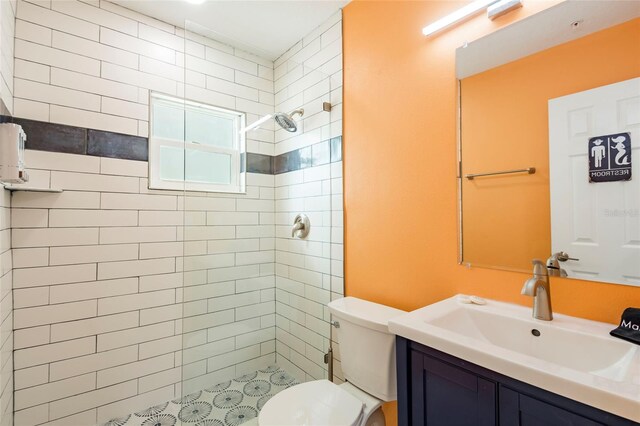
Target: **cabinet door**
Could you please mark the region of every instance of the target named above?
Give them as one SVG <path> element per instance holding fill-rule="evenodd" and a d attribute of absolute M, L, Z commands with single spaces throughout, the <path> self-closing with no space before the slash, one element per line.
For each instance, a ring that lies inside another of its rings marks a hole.
<path fill-rule="evenodd" d="M 500 387 L 499 405 L 500 419 L 500 426 L 597 426 L 602 424 L 558 407 L 517 392 L 505 387 Z"/>
<path fill-rule="evenodd" d="M 469 372 L 418 352 L 411 351 L 411 360 L 412 381 L 411 390 L 411 424 L 415 426 L 496 426 L 496 384 Z"/>

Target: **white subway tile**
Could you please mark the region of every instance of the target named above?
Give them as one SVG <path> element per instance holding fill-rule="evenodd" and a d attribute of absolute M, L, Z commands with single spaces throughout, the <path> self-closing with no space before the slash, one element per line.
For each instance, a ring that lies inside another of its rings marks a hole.
<path fill-rule="evenodd" d="M 15 377 L 14 376 L 15 389 L 16 391 L 22 389 L 50 382 L 49 381 L 49 365 L 42 365 L 14 371 Z"/>
<path fill-rule="evenodd" d="M 52 1 L 52 9 L 71 16 L 105 27 L 111 28 L 118 31 L 136 36 L 138 32 L 138 23 L 135 21 L 100 8 L 89 5 L 79 1 L 65 0 L 67 1 Z"/>
<path fill-rule="evenodd" d="M 103 316 L 51 325 L 51 341 L 54 342 L 68 340 L 76 338 L 100 334 L 137 327 L 139 317 L 137 312 L 127 312 L 120 314 Z"/>
<path fill-rule="evenodd" d="M 96 76 L 100 75 L 100 63 L 98 60 L 52 48 L 23 40 L 15 39 L 15 57 L 21 59 L 42 64 L 70 70 Z"/>
<path fill-rule="evenodd" d="M 140 276 L 175 272 L 175 258 L 164 258 L 160 259 L 140 260 L 118 262 L 98 263 L 98 280 L 117 278 Z"/>
<path fill-rule="evenodd" d="M 219 64 L 254 75 L 258 75 L 258 65 L 254 62 L 221 51 L 217 49 L 206 47 L 205 57 L 207 61 L 213 62 Z"/>
<path fill-rule="evenodd" d="M 132 381 L 119 384 L 109 387 L 99 389 L 56 401 L 50 402 L 50 419 L 56 419 L 70 415 L 87 409 L 94 408 L 113 401 L 117 399 L 121 399 L 134 396 L 137 392 L 137 382 L 133 379 Z"/>
<path fill-rule="evenodd" d="M 168 354 L 152 358 L 99 371 L 97 375 L 97 384 L 99 388 L 140 377 L 160 371 L 166 370 L 174 367 L 174 358 L 173 354 Z"/>
<path fill-rule="evenodd" d="M 148 120 L 149 116 L 149 111 L 148 106 L 133 102 L 123 101 L 123 100 L 106 97 L 102 97 L 101 111 L 104 113 L 120 116 L 138 119 L 139 120 Z"/>
<path fill-rule="evenodd" d="M 19 19 L 16 19 L 15 26 L 15 36 L 16 38 L 44 45 L 51 46 L 52 30 L 44 26 L 34 24 L 30 22 Z"/>
<path fill-rule="evenodd" d="M 93 76 L 75 72 L 57 68 L 51 68 L 51 84 L 58 86 L 79 90 L 85 92 L 115 97 L 126 100 L 136 101 L 137 97 L 136 88 L 133 86 Z"/>
<path fill-rule="evenodd" d="M 236 70 L 235 73 L 235 82 L 239 84 L 261 90 L 262 91 L 273 94 L 274 92 L 274 85 L 273 80 L 256 76 L 255 74 L 248 74 L 244 72 Z"/>
<path fill-rule="evenodd" d="M 128 245 L 84 246 L 62 247 L 52 247 L 50 253 L 50 265 L 63 265 L 83 263 L 102 262 L 130 260 L 134 260 L 138 258 L 138 248 L 137 244 L 126 244 Z"/>
<path fill-rule="evenodd" d="M 15 229 L 12 233 L 12 246 L 16 248 L 31 247 L 57 246 L 98 244 L 98 228 L 39 228 L 37 229 Z"/>
<path fill-rule="evenodd" d="M 17 12 L 17 18 L 33 23 L 41 25 L 50 28 L 74 34 L 81 37 L 94 40 L 98 40 L 99 31 L 99 26 L 84 20 L 79 19 L 22 1 L 19 6 Z"/>
<path fill-rule="evenodd" d="M 219 325 L 229 323 L 234 321 L 234 315 L 233 308 L 229 310 L 211 313 L 185 318 L 183 322 L 184 331 L 187 332 L 206 329 L 214 325 Z M 185 363 L 186 359 L 186 353 L 185 356 Z"/>
<path fill-rule="evenodd" d="M 183 281 L 183 273 L 170 273 L 167 274 L 144 276 L 139 277 L 139 291 L 143 292 L 182 287 Z"/>
<path fill-rule="evenodd" d="M 48 404 L 43 404 L 38 406 L 22 410 L 16 410 L 14 414 L 14 425 L 36 425 L 44 423 L 48 421 L 49 408 Z"/>
<path fill-rule="evenodd" d="M 111 2 L 101 2 L 100 6 L 102 9 L 110 11 L 117 14 L 121 16 L 127 17 L 136 21 L 141 22 L 159 29 L 169 32 L 173 32 L 176 28 L 174 26 L 156 19 L 149 16 L 144 15 Z"/>
<path fill-rule="evenodd" d="M 29 347 L 37 346 L 49 343 L 50 331 L 50 325 L 43 326 L 24 329 L 14 331 L 14 349 L 18 350 Z"/>
<path fill-rule="evenodd" d="M 49 122 L 49 104 L 27 100 L 18 98 L 14 98 L 14 115 L 20 117 L 40 121 Z"/>
<path fill-rule="evenodd" d="M 14 270 L 14 288 L 21 288 L 69 283 L 95 280 L 96 272 L 96 264 L 85 264 L 83 265 L 56 266 L 21 269 Z"/>
<path fill-rule="evenodd" d="M 177 83 L 174 81 L 167 78 L 139 71 L 113 64 L 103 62 L 101 76 L 107 79 L 129 84 L 148 89 L 176 95 L 177 91 Z"/>
<path fill-rule="evenodd" d="M 14 66 L 14 77 L 27 80 L 31 80 L 43 83 L 50 83 L 50 75 L 51 69 L 49 66 L 40 64 L 35 62 L 21 60 L 16 58 Z"/>
<path fill-rule="evenodd" d="M 176 227 L 163 227 L 157 226 L 155 227 L 113 227 L 101 229 L 100 236 L 100 244 L 131 243 L 158 242 L 165 241 L 176 241 Z"/>
<path fill-rule="evenodd" d="M 133 135 L 137 135 L 137 120 L 95 112 L 55 105 L 51 105 L 50 110 L 50 121 L 73 126 L 85 127 L 100 130 L 104 130 L 113 132 Z"/>
<path fill-rule="evenodd" d="M 97 309 L 95 301 L 84 301 L 66 304 L 35 307 L 31 308 L 17 309 L 14 312 L 14 326 L 16 329 L 37 326 L 41 325 L 92 317 L 96 315 Z"/>
<path fill-rule="evenodd" d="M 138 278 L 127 278 L 121 279 L 57 285 L 49 288 L 50 296 L 50 303 L 65 303 L 73 301 L 102 298 L 127 294 L 137 293 L 138 289 Z"/>
<path fill-rule="evenodd" d="M 184 255 L 184 245 L 182 241 L 177 242 L 144 243 L 140 244 L 139 253 L 139 258 L 143 259 L 169 257 L 179 257 Z"/>
<path fill-rule="evenodd" d="M 49 263 L 49 248 L 33 248 L 29 249 L 13 249 L 13 268 L 22 268 L 42 266 L 47 266 Z"/>
<path fill-rule="evenodd" d="M 65 417 L 46 423 L 46 426 L 72 426 L 93 424 L 96 423 L 97 413 L 97 409 L 92 409 L 85 411 Z"/>
<path fill-rule="evenodd" d="M 175 302 L 175 292 L 172 290 L 162 290 L 162 291 L 142 293 L 105 298 L 98 301 L 98 311 L 99 315 L 105 315 L 115 313 L 142 309 L 171 304 Z"/>
<path fill-rule="evenodd" d="M 252 87 L 247 87 L 248 85 L 237 84 L 224 79 L 214 77 L 206 75 L 206 88 L 210 90 L 216 91 L 230 95 L 239 97 L 255 101 L 259 101 L 259 94 L 257 89 Z M 197 85 L 190 81 L 187 81 L 191 84 Z"/>
<path fill-rule="evenodd" d="M 25 150 L 25 161 L 30 168 L 46 170 L 54 170 L 69 171 L 91 173 L 98 173 L 100 170 L 100 157 L 51 152 L 45 151 L 29 150 Z M 80 208 L 83 206 L 75 204 L 67 206 L 50 204 L 52 208 Z M 95 197 L 97 194 L 87 193 L 83 193 Z M 99 205 L 99 196 L 98 200 L 95 204 L 97 209 Z M 69 193 L 76 196 L 79 193 Z"/>
<path fill-rule="evenodd" d="M 181 383 L 182 379 L 182 367 L 177 367 L 172 369 L 171 369 L 148 375 L 149 376 L 141 377 L 138 381 L 138 388 L 140 393 L 143 393 L 175 383 Z"/>
<path fill-rule="evenodd" d="M 66 190 L 86 190 L 106 192 L 114 192 L 137 193 L 139 189 L 139 180 L 135 177 L 88 174 L 69 172 L 63 172 L 53 171 L 51 177 L 51 183 L 52 187 L 59 188 Z"/>
<path fill-rule="evenodd" d="M 130 363 L 137 360 L 138 350 L 138 345 L 133 345 L 117 349 L 68 359 L 64 359 L 50 364 L 50 380 L 54 381 L 91 372 L 98 371 L 115 366 Z"/>
<path fill-rule="evenodd" d="M 37 288 L 18 289 L 14 289 L 13 294 L 13 308 L 16 309 L 46 305 L 49 303 L 49 287 L 35 287 Z"/>
<path fill-rule="evenodd" d="M 138 221 L 137 212 L 133 211 L 105 210 L 78 210 L 52 209 L 49 214 L 49 227 L 93 227 L 136 226 Z"/>
<path fill-rule="evenodd" d="M 104 175 L 136 176 L 137 177 L 147 177 L 148 173 L 148 163 L 145 161 L 138 161 L 100 157 L 100 173 Z"/>
<path fill-rule="evenodd" d="M 120 209 L 143 210 L 177 210 L 177 196 L 153 195 L 120 194 L 104 193 L 99 196 L 101 196 L 101 207 L 104 209 Z"/>
<path fill-rule="evenodd" d="M 153 43 L 115 31 L 103 27 L 100 30 L 100 42 L 104 44 L 122 49 L 127 51 L 136 53 L 166 62 L 175 64 L 175 50 L 158 45 L 160 44 Z"/>
<path fill-rule="evenodd" d="M 94 41 L 72 35 L 64 32 L 54 31 L 52 38 L 52 47 L 65 51 L 116 64 L 131 68 L 137 69 L 138 65 L 138 55 L 128 51 L 116 48 Z"/>
<path fill-rule="evenodd" d="M 15 96 L 36 101 L 88 110 L 100 111 L 100 97 L 96 95 L 33 81 L 16 78 L 14 81 Z"/>
<path fill-rule="evenodd" d="M 14 364 L 16 369 L 24 368 L 80 356 L 94 353 L 96 348 L 96 336 L 88 337 L 64 342 L 49 344 L 41 346 L 17 350 L 14 353 Z"/>
<path fill-rule="evenodd" d="M 139 226 L 182 226 L 185 222 L 185 217 L 186 213 L 182 211 L 139 211 Z M 205 214 L 202 213 L 203 219 Z"/>
<path fill-rule="evenodd" d="M 24 209 L 16 208 L 11 210 L 11 224 L 13 228 L 38 228 L 47 227 L 48 223 L 48 209 Z"/>
<path fill-rule="evenodd" d="M 138 37 L 141 39 L 164 46 L 170 49 L 181 52 L 184 51 L 184 47 L 185 43 L 184 38 L 163 30 L 144 24 L 140 24 Z"/>
<path fill-rule="evenodd" d="M 190 55 L 185 55 L 185 67 L 190 70 L 199 72 L 209 76 L 221 78 L 230 81 L 234 82 L 234 71 L 232 68 L 209 61 Z"/>
<path fill-rule="evenodd" d="M 174 321 L 169 321 L 163 323 L 146 326 L 104 334 L 97 336 L 97 348 L 98 352 L 133 345 L 138 343 L 147 342 L 174 335 Z"/>
<path fill-rule="evenodd" d="M 110 419 L 125 413 L 134 412 L 143 408 L 152 406 L 160 401 L 167 401 L 175 397 L 174 386 L 170 385 L 153 391 L 141 394 L 131 398 L 125 399 L 109 404 L 100 406 L 97 411 L 98 424 L 102 424 Z M 119 386 L 118 384 L 113 387 Z"/>
<path fill-rule="evenodd" d="M 54 399 L 59 399 L 95 389 L 96 385 L 96 379 L 95 374 L 88 374 L 79 376 L 56 382 L 49 383 L 25 389 L 19 390 L 15 392 L 15 409 L 17 410 L 26 408 L 48 402 Z"/>

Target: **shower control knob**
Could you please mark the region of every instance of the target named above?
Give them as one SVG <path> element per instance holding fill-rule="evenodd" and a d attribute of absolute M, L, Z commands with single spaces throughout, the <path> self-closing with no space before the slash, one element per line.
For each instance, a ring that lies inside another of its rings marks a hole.
<path fill-rule="evenodd" d="M 297 237 L 302 239 L 306 237 L 309 233 L 310 229 L 310 221 L 307 215 L 303 214 L 299 214 L 294 218 L 294 223 L 292 228 L 291 237 L 293 238 Z"/>

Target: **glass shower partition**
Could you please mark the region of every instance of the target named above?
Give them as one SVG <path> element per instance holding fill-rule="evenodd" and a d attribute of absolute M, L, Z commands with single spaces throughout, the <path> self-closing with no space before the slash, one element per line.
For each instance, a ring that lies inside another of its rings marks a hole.
<path fill-rule="evenodd" d="M 208 110 L 194 117 L 185 112 L 185 137 L 184 174 L 200 186 L 187 184 L 184 190 L 182 318 L 179 322 L 182 348 L 179 364 L 181 381 L 176 390 L 182 399 L 177 422 L 220 421 L 234 426 L 257 416 L 263 405 L 276 393 L 298 383 L 328 377 L 329 364 L 324 362 L 331 345 L 330 317 L 326 304 L 332 299 L 343 295 L 342 241 L 341 120 L 341 77 L 325 71 L 326 62 L 306 56 L 302 40 L 274 61 L 268 54 L 255 54 L 256 49 L 243 46 L 193 22 L 186 21 L 184 37 L 184 105 Z M 293 116 L 298 128 L 290 133 L 277 125 L 273 117 L 276 112 L 289 113 L 302 107 L 303 116 Z M 312 226 L 306 238 L 292 237 L 292 226 L 297 215 L 306 214 Z M 334 364 L 339 373 L 339 361 Z"/>

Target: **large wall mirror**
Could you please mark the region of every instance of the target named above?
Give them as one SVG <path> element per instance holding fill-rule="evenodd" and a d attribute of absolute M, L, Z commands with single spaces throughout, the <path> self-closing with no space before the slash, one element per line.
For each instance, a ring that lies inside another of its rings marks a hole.
<path fill-rule="evenodd" d="M 640 1 L 577 1 L 563 2 L 458 49 L 456 70 L 460 88 L 460 187 L 461 264 L 530 272 L 532 259 L 540 259 L 559 266 L 558 273 L 573 278 L 640 286 Z"/>

